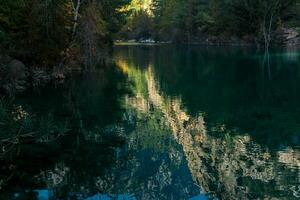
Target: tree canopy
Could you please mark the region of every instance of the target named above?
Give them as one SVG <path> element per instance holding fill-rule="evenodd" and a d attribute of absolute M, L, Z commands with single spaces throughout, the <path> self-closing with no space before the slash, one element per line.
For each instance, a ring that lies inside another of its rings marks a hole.
<path fill-rule="evenodd" d="M 116 32 L 124 21 L 124 13 L 119 11 L 121 7 L 127 4 L 129 0 L 116 0 L 112 1 L 108 0 L 0 0 L 0 45 L 2 52 L 31 65 L 48 66 L 52 66 L 60 62 L 66 55 L 70 49 L 70 45 L 80 47 L 80 51 L 91 54 L 96 54 L 97 50 L 96 46 L 89 46 L 88 42 L 94 42 L 99 41 L 99 45 L 105 46 L 100 43 L 101 41 L 106 43 L 111 40 L 111 35 Z"/>
<path fill-rule="evenodd" d="M 246 37 L 264 41 L 264 34 L 269 28 L 273 31 L 283 27 L 290 28 L 298 28 L 300 25 L 300 20 L 299 16 L 300 10 L 300 1 L 298 0 L 207 0 L 157 0 L 147 1 L 149 6 L 144 6 L 141 2 L 146 2 L 135 0 L 134 7 L 137 5 L 136 1 L 140 2 L 142 6 L 139 9 L 135 8 L 127 23 L 127 27 L 123 28 L 122 36 L 126 33 L 128 38 L 135 39 L 140 39 L 150 34 L 153 39 L 187 42 L 194 41 L 205 36 L 216 36 L 226 38 L 234 36 L 237 37 Z M 140 24 L 148 28 L 142 30 Z M 151 31 L 146 29 L 153 27 Z M 151 15 L 148 14 L 150 9 Z M 146 32 L 148 34 L 141 34 Z"/>

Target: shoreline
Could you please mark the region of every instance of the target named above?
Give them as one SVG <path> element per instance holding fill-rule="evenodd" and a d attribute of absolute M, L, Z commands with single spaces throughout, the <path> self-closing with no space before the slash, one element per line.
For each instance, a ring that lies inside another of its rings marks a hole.
<path fill-rule="evenodd" d="M 254 47 L 259 49 L 264 47 L 263 46 L 262 44 L 254 43 L 240 42 L 236 43 L 230 42 L 184 42 L 180 43 L 172 42 L 162 42 L 158 41 L 152 42 L 148 42 L 130 41 L 114 41 L 113 44 L 113 46 L 150 46 L 169 45 L 188 45 L 194 46 L 192 45 L 198 46 L 196 45 L 203 46 L 214 46 L 218 47 L 222 46 L 227 47 Z M 288 44 L 274 44 L 269 47 L 273 48 L 299 48 L 300 46 L 300 38 L 298 43 Z"/>

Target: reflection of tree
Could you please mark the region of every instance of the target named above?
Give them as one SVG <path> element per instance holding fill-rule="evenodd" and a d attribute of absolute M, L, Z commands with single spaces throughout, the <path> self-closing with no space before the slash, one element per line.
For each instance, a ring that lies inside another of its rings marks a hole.
<path fill-rule="evenodd" d="M 262 68 L 263 72 L 267 71 L 268 78 L 270 81 L 271 77 L 271 72 L 270 59 L 270 55 L 269 48 L 267 48 L 266 50 L 265 48 L 264 56 L 262 64 Z"/>
<path fill-rule="evenodd" d="M 269 56 L 272 60 L 271 64 L 272 80 L 268 78 L 268 69 L 264 66 L 264 75 L 261 66 L 262 56 L 248 49 L 232 48 L 201 48 L 197 47 L 181 48 L 181 49 L 162 47 L 144 52 L 137 52 L 138 49 L 127 47 L 131 57 L 139 58 L 130 62 L 131 66 L 137 66 L 141 69 L 146 67 L 138 59 L 145 58 L 153 67 L 154 76 L 165 96 L 180 96 L 185 108 L 191 116 L 195 116 L 200 112 L 205 112 L 207 115 L 208 125 L 210 121 L 221 123 L 225 123 L 229 126 L 239 127 L 246 132 L 249 132 L 255 141 L 263 146 L 280 148 L 280 146 L 295 146 L 293 138 L 299 136 L 300 127 L 298 122 L 300 119 L 298 102 L 300 101 L 300 80 L 298 75 L 299 67 L 299 53 L 295 52 L 283 53 L 274 52 Z M 156 54 L 155 59 L 147 55 Z M 125 52 L 128 52 L 122 49 L 121 53 Z"/>
<path fill-rule="evenodd" d="M 137 103 L 137 98 L 132 98 L 126 102 L 141 112 L 148 112 L 152 109 L 157 109 L 163 113 L 163 119 L 170 129 L 176 141 L 182 146 L 185 157 L 192 176 L 196 182 L 205 192 L 214 193 L 225 199 L 242 199 L 273 198 L 288 197 L 291 199 L 298 197 L 299 171 L 299 166 L 300 159 L 296 155 L 297 150 L 290 150 L 275 152 L 271 152 L 267 149 L 252 141 L 252 138 L 245 133 L 242 137 L 237 133 L 231 134 L 232 130 L 226 128 L 226 125 L 219 125 L 210 128 L 206 126 L 205 118 L 201 113 L 196 117 L 190 116 L 182 107 L 182 101 L 178 98 L 165 97 L 160 89 L 154 76 L 153 67 L 150 66 L 146 72 L 147 92 L 147 99 L 144 99 L 143 95 L 136 94 L 142 103 Z M 218 132 L 219 138 L 208 133 L 208 131 Z M 292 177 L 288 183 L 286 176 Z"/>

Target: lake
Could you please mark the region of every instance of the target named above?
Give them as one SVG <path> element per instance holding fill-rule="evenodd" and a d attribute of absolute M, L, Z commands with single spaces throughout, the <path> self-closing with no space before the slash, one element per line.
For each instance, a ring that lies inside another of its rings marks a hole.
<path fill-rule="evenodd" d="M 115 46 L 114 51 L 114 63 L 107 67 L 100 67 L 91 72 L 82 74 L 74 73 L 71 78 L 64 83 L 29 92 L 16 99 L 16 104 L 21 105 L 27 111 L 41 118 L 51 115 L 55 121 L 70 123 L 74 130 L 45 144 L 25 144 L 21 146 L 16 160 L 12 161 L 15 169 L 4 190 L 3 197 L 14 199 L 71 199 L 97 200 L 108 199 L 168 199 L 198 200 L 211 199 L 300 199 L 300 50 L 274 49 L 267 55 L 253 48 L 161 45 L 147 46 L 131 46 Z M 7 176 L 2 169 L 0 177 Z"/>

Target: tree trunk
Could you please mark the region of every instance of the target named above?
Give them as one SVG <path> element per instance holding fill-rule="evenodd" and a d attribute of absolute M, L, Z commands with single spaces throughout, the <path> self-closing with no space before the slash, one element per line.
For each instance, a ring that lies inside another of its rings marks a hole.
<path fill-rule="evenodd" d="M 78 19 L 79 13 L 81 2 L 81 0 L 77 0 L 76 7 L 75 5 L 73 1 L 74 0 L 70 0 L 72 4 L 74 18 L 73 19 L 74 21 L 72 33 L 72 38 L 74 39 L 76 32 L 76 31 L 78 24 Z"/>

